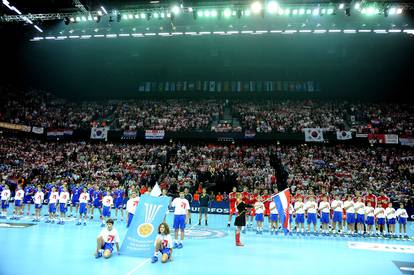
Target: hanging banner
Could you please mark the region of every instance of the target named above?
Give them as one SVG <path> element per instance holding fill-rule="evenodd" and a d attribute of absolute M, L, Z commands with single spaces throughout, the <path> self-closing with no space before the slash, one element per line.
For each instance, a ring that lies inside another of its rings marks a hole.
<path fill-rule="evenodd" d="M 43 134 L 44 132 L 44 128 L 42 127 L 37 127 L 33 126 L 32 128 L 32 132 L 38 134 Z"/>
<path fill-rule="evenodd" d="M 146 130 L 145 133 L 145 139 L 164 139 L 165 133 L 165 131 L 163 130 Z"/>
<path fill-rule="evenodd" d="M 15 130 L 27 132 L 31 132 L 31 126 L 22 125 L 9 123 L 5 122 L 0 122 L 0 128 L 3 128 Z"/>
<path fill-rule="evenodd" d="M 336 132 L 337 138 L 337 140 L 348 140 L 352 139 L 352 132 L 350 131 L 338 131 Z"/>
<path fill-rule="evenodd" d="M 93 139 L 107 139 L 108 131 L 109 131 L 109 127 L 93 127 L 95 128 L 91 128 L 91 133 L 90 138 Z"/>
<path fill-rule="evenodd" d="M 323 134 L 323 130 L 320 128 L 304 128 L 305 137 L 305 141 L 310 142 L 322 142 L 324 141 Z"/>
<path fill-rule="evenodd" d="M 149 257 L 153 255 L 154 251 L 154 242 L 158 232 L 158 225 L 163 222 L 164 217 L 167 210 L 170 199 L 169 197 L 155 197 L 147 195 L 141 195 L 139 204 L 136 209 L 136 212 L 133 218 L 130 226 L 123 241 L 120 251 L 123 255 L 138 257 Z"/>

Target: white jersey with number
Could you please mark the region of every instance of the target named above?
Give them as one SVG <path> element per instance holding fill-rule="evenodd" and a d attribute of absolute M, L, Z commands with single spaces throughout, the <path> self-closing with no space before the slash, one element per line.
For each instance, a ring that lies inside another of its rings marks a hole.
<path fill-rule="evenodd" d="M 57 203 L 57 202 L 59 198 L 59 196 L 58 192 L 52 192 L 50 195 L 49 200 L 49 204 L 53 204 Z"/>
<path fill-rule="evenodd" d="M 278 211 L 276 205 L 274 201 L 271 201 L 269 207 L 271 215 L 272 214 L 278 214 Z"/>
<path fill-rule="evenodd" d="M 255 213 L 258 214 L 263 214 L 264 212 L 264 206 L 263 202 L 256 202 L 254 205 Z"/>
<path fill-rule="evenodd" d="M 22 200 L 24 196 L 25 192 L 24 194 L 24 190 L 18 190 L 17 192 L 16 190 L 15 196 L 15 200 Z"/>
<path fill-rule="evenodd" d="M 102 202 L 103 206 L 110 207 L 113 203 L 113 197 L 109 195 L 105 196 L 104 196 L 102 200 Z"/>
<path fill-rule="evenodd" d="M 294 208 L 297 215 L 298 214 L 304 214 L 304 203 L 302 202 L 295 202 Z"/>
<path fill-rule="evenodd" d="M 34 203 L 37 204 L 42 204 L 44 199 L 44 194 L 41 190 L 40 192 L 36 192 L 34 196 Z"/>
<path fill-rule="evenodd" d="M 140 199 L 139 197 L 134 197 L 136 198 L 132 198 L 128 200 L 126 205 L 126 209 L 128 213 L 135 214 L 136 208 L 138 204 Z"/>
<path fill-rule="evenodd" d="M 81 194 L 79 198 L 79 203 L 88 203 L 89 199 L 90 201 L 89 193 L 84 192 L 82 193 Z"/>
<path fill-rule="evenodd" d="M 396 212 L 394 208 L 390 207 L 388 207 L 387 209 L 386 207 L 385 214 L 388 220 L 391 219 L 396 218 Z"/>
<path fill-rule="evenodd" d="M 6 201 L 4 200 L 9 200 L 11 195 L 11 194 L 10 190 L 3 190 L 1 193 L 1 200 Z"/>
<path fill-rule="evenodd" d="M 307 213 L 316 213 L 317 211 L 317 203 L 314 201 L 307 201 L 305 205 L 305 209 L 307 210 Z"/>
<path fill-rule="evenodd" d="M 154 244 L 156 244 L 158 240 L 160 240 L 164 248 L 172 248 L 172 238 L 170 234 L 165 235 L 161 234 L 158 234 L 155 240 Z"/>
<path fill-rule="evenodd" d="M 355 213 L 354 204 L 354 202 L 352 201 L 345 201 L 344 203 L 344 207 L 346 211 L 346 213 Z"/>
<path fill-rule="evenodd" d="M 354 207 L 357 212 L 357 214 L 359 214 L 364 215 L 365 213 L 365 204 L 362 202 L 356 202 L 354 205 Z"/>
<path fill-rule="evenodd" d="M 373 217 L 374 215 L 374 208 L 371 206 L 366 206 L 365 209 L 365 214 L 369 217 Z"/>
<path fill-rule="evenodd" d="M 397 217 L 406 218 L 408 218 L 408 214 L 406 210 L 407 209 L 400 208 L 398 210 L 397 208 L 396 215 Z"/>
<path fill-rule="evenodd" d="M 98 236 L 99 237 L 101 236 L 103 239 L 105 243 L 120 243 L 120 238 L 117 230 L 114 227 L 110 232 L 107 228 L 103 228 Z"/>
<path fill-rule="evenodd" d="M 188 200 L 184 198 L 182 199 L 178 197 L 179 198 L 176 198 L 172 201 L 171 206 L 175 208 L 174 211 L 174 215 L 186 215 L 190 207 L 189 204 Z"/>
<path fill-rule="evenodd" d="M 332 200 L 331 207 L 336 212 L 342 212 L 343 210 L 343 202 L 339 200 L 334 200 L 333 202 Z"/>
<path fill-rule="evenodd" d="M 375 208 L 374 214 L 376 218 L 385 218 L 385 209 L 381 207 L 376 207 L 378 208 Z"/>
<path fill-rule="evenodd" d="M 65 205 L 68 201 L 70 197 L 69 192 L 62 192 L 59 197 L 59 203 L 65 203 Z"/>
<path fill-rule="evenodd" d="M 324 201 L 320 202 L 319 206 L 319 210 L 323 212 L 321 213 L 330 213 L 330 206 L 329 202 L 325 202 Z"/>

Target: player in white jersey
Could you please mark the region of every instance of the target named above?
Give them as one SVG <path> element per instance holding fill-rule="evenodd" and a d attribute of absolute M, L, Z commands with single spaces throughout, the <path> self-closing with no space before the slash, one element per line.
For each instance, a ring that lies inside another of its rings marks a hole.
<path fill-rule="evenodd" d="M 270 209 L 270 217 L 271 231 L 270 229 L 271 235 L 276 234 L 277 234 L 278 226 L 278 211 L 275 202 L 272 200 L 270 203 L 269 207 Z"/>
<path fill-rule="evenodd" d="M 81 225 L 82 216 L 83 214 L 84 221 L 83 225 L 86 226 L 86 222 L 88 218 L 87 213 L 88 215 L 88 211 L 87 206 L 90 199 L 89 193 L 87 191 L 85 187 L 82 188 L 82 193 L 80 194 L 79 201 L 79 214 L 80 214 L 78 223 L 75 225 Z"/>
<path fill-rule="evenodd" d="M 111 257 L 113 250 L 113 245 L 115 244 L 117 248 L 117 252 L 119 256 L 119 252 L 120 248 L 119 249 L 120 238 L 118 232 L 113 226 L 114 222 L 111 218 L 106 221 L 106 228 L 103 228 L 97 238 L 97 245 L 95 255 L 96 259 L 97 258 L 104 256 L 106 259 L 110 257 Z M 85 216 L 87 215 L 86 213 Z"/>
<path fill-rule="evenodd" d="M 58 224 L 64 224 L 64 220 L 66 219 L 67 205 L 70 198 L 70 195 L 68 191 L 66 186 L 64 186 L 62 191 L 59 196 L 59 200 L 60 216 L 60 222 L 59 220 Z"/>
<path fill-rule="evenodd" d="M 55 187 L 52 187 L 51 193 L 49 197 L 49 219 L 45 222 L 48 223 L 54 223 L 54 222 L 56 218 L 56 209 L 59 198 L 59 193 L 57 192 Z"/>
<path fill-rule="evenodd" d="M 174 248 L 178 248 L 179 249 L 183 247 L 184 234 L 185 226 L 188 223 L 189 211 L 190 208 L 188 200 L 184 198 L 184 192 L 181 190 L 179 193 L 179 197 L 174 199 L 171 204 L 171 205 L 174 209 L 174 222 L 173 226 L 175 231 Z M 179 242 L 178 238 L 178 232 L 181 231 L 181 238 Z"/>
<path fill-rule="evenodd" d="M 2 211 L 2 215 L 0 218 L 7 218 L 7 213 L 9 205 L 9 201 L 11 197 L 11 193 L 8 185 L 5 185 L 5 187 L 3 191 L 1 193 L 1 199 Z"/>
<path fill-rule="evenodd" d="M 170 232 L 169 227 L 167 223 L 161 223 L 158 228 L 158 234 L 155 241 L 154 245 L 155 247 L 155 251 L 154 255 L 151 259 L 151 262 L 154 263 L 158 261 L 158 254 L 161 253 L 161 262 L 165 264 L 168 260 L 172 260 L 172 237 L 170 236 Z"/>
<path fill-rule="evenodd" d="M 357 200 L 358 201 L 354 204 L 354 208 L 357 214 L 356 222 L 357 224 L 357 228 L 358 234 L 363 234 L 364 230 L 365 216 L 365 205 L 362 199 L 362 197 L 358 197 Z"/>
<path fill-rule="evenodd" d="M 102 215 L 102 222 L 101 227 L 104 227 L 105 225 L 105 221 L 109 219 L 111 215 L 111 208 L 113 204 L 113 198 L 110 193 L 111 192 L 107 191 L 105 196 L 103 197 L 102 202 L 102 208 L 103 206 Z"/>
<path fill-rule="evenodd" d="M 342 224 L 343 206 L 343 202 L 339 199 L 339 195 L 335 195 L 335 199 L 331 202 L 331 209 L 333 209 L 333 216 L 332 223 L 334 232 L 337 228 L 337 233 L 340 233 L 342 230 Z"/>
<path fill-rule="evenodd" d="M 377 219 L 377 223 L 378 229 L 377 234 L 381 233 L 382 235 L 385 234 L 385 209 L 381 207 L 381 204 L 378 204 L 374 211 L 374 215 Z"/>
<path fill-rule="evenodd" d="M 355 224 L 355 212 L 354 203 L 352 199 L 352 195 L 348 195 L 348 197 L 347 201 L 344 202 L 344 208 L 346 212 L 346 220 L 348 227 L 348 233 L 353 234 L 354 234 Z"/>
<path fill-rule="evenodd" d="M 304 212 L 305 214 L 304 208 L 304 204 L 302 201 L 302 197 L 298 197 L 297 200 L 294 205 L 295 221 L 297 227 L 296 228 L 296 229 L 298 233 L 300 229 L 298 228 L 301 228 L 301 233 L 304 233 Z"/>
<path fill-rule="evenodd" d="M 136 192 L 134 191 L 133 191 L 130 198 L 127 202 L 126 207 L 127 213 L 128 213 L 126 218 L 127 226 L 128 227 L 129 227 L 136 210 L 136 208 L 139 202 L 140 198 L 136 196 Z"/>
<path fill-rule="evenodd" d="M 404 207 L 403 203 L 400 203 L 400 208 L 397 209 L 396 214 L 396 215 L 398 219 L 399 227 L 399 237 L 402 237 L 402 232 L 404 233 L 404 237 L 408 238 L 408 236 L 406 232 L 406 225 L 408 217 L 408 214 L 406 210 Z M 403 228 L 403 232 L 402 230 Z"/>
<path fill-rule="evenodd" d="M 256 199 L 257 199 L 257 201 L 254 205 L 255 212 L 256 228 L 256 234 L 262 234 L 263 230 L 264 212 L 264 205 L 262 201 L 262 198 L 259 194 Z"/>
<path fill-rule="evenodd" d="M 310 230 L 310 225 L 312 222 L 313 226 L 313 232 L 316 233 L 317 231 L 316 227 L 317 219 L 317 204 L 315 201 L 315 200 L 314 196 L 310 196 L 308 201 L 305 204 L 304 209 L 307 213 L 307 224 L 308 226 L 307 231 L 309 234 Z"/>
<path fill-rule="evenodd" d="M 328 225 L 330 221 L 330 203 L 326 200 L 328 199 L 327 196 L 323 196 L 322 201 L 320 202 L 318 210 L 321 211 L 321 216 L 320 220 L 322 224 L 322 233 L 324 234 L 328 234 Z"/>
<path fill-rule="evenodd" d="M 373 206 L 372 208 L 372 203 L 370 202 L 368 202 L 368 204 L 365 208 L 365 215 L 366 217 L 365 222 L 367 227 L 366 232 L 370 235 L 374 235 L 375 227 L 375 223 L 374 210 L 375 210 Z"/>
<path fill-rule="evenodd" d="M 36 222 L 40 222 L 41 212 L 42 207 L 44 199 L 44 194 L 40 185 L 38 185 L 37 188 L 36 192 L 34 196 L 35 212 L 35 217 L 33 221 Z"/>
<path fill-rule="evenodd" d="M 19 219 L 19 216 L 23 215 L 23 205 L 24 191 L 20 185 L 16 189 L 14 201 L 15 202 L 14 213 L 13 217 L 10 219 Z"/>
<path fill-rule="evenodd" d="M 385 211 L 386 219 L 387 217 L 388 232 L 389 236 L 396 236 L 395 228 L 396 222 L 396 211 L 393 207 L 391 201 L 388 205 L 388 206 Z"/>

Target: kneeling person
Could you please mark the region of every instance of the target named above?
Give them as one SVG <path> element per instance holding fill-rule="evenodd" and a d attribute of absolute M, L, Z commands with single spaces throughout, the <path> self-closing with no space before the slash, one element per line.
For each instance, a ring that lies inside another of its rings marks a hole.
<path fill-rule="evenodd" d="M 102 256 L 107 259 L 107 258 L 111 257 L 113 250 L 113 245 L 115 244 L 116 245 L 118 256 L 119 254 L 119 250 L 120 250 L 119 246 L 120 240 L 118 232 L 113 226 L 114 222 L 112 219 L 108 219 L 106 223 L 106 228 L 103 228 L 97 238 L 97 246 L 96 250 L 95 257 L 98 258 Z M 103 249 L 103 254 L 102 252 Z"/>
<path fill-rule="evenodd" d="M 165 263 L 169 260 L 171 260 L 172 250 L 173 250 L 172 245 L 172 237 L 170 236 L 170 232 L 169 227 L 167 223 L 161 223 L 158 228 L 158 236 L 156 237 L 155 244 L 155 252 L 153 257 L 152 258 L 152 263 L 154 263 L 158 261 L 158 253 L 161 252 L 161 263 Z"/>

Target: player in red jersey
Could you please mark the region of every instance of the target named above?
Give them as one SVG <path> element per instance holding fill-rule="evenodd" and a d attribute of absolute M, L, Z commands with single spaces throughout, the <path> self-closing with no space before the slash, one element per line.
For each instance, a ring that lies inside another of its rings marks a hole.
<path fill-rule="evenodd" d="M 269 232 L 271 228 L 270 215 L 270 207 L 271 197 L 267 189 L 264 189 L 262 196 L 262 200 L 264 204 L 264 216 L 266 216 L 268 220 L 269 228 Z"/>
<path fill-rule="evenodd" d="M 375 209 L 377 206 L 377 196 L 376 196 L 373 194 L 372 194 L 371 190 L 367 190 L 366 195 L 364 197 L 364 201 L 365 205 L 370 206 L 371 206 Z"/>
<path fill-rule="evenodd" d="M 249 194 L 248 189 L 245 185 L 245 187 L 243 187 L 243 192 L 241 194 L 241 198 L 244 204 L 249 205 L 250 203 L 250 192 Z M 245 211 L 244 216 L 245 214 L 246 225 L 248 221 L 249 211 Z M 245 228 L 243 225 L 242 230 L 242 232 L 245 233 Z"/>
<path fill-rule="evenodd" d="M 259 195 L 258 190 L 255 188 L 253 191 L 253 192 L 250 197 L 250 205 L 255 205 L 256 202 Z M 253 225 L 253 220 L 256 214 L 255 212 L 255 208 L 253 207 L 250 212 L 250 227 L 254 226 Z"/>
<path fill-rule="evenodd" d="M 230 227 L 231 222 L 232 218 L 232 217 L 236 212 L 237 193 L 237 188 L 235 187 L 233 187 L 232 192 L 229 193 L 229 210 L 230 208 L 229 218 L 228 222 L 227 227 Z"/>
<path fill-rule="evenodd" d="M 390 198 L 385 195 L 384 191 L 381 191 L 380 193 L 380 197 L 379 195 L 377 199 L 377 204 L 381 207 L 385 209 L 387 208 L 389 203 L 390 203 Z"/>

